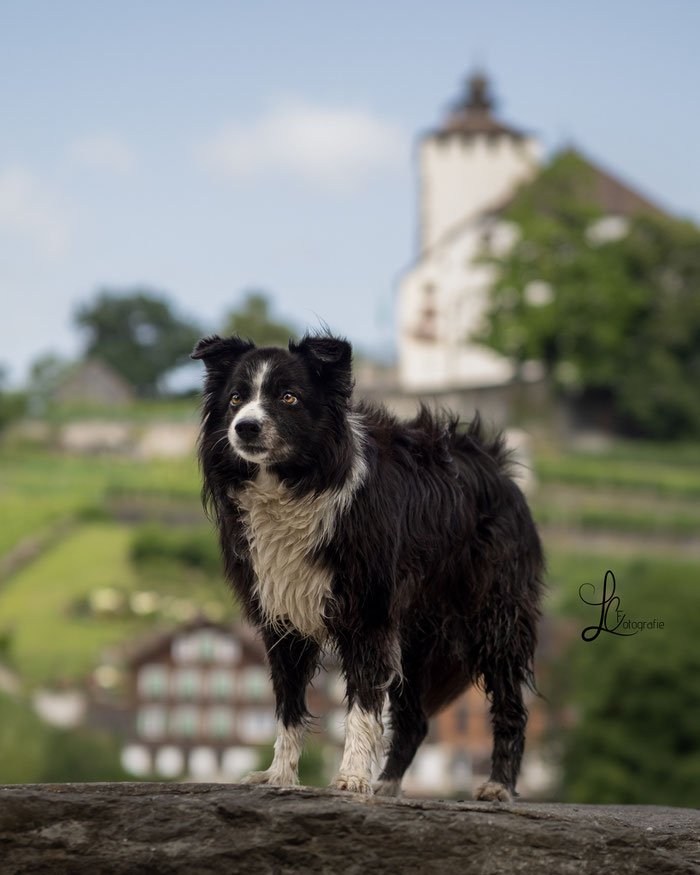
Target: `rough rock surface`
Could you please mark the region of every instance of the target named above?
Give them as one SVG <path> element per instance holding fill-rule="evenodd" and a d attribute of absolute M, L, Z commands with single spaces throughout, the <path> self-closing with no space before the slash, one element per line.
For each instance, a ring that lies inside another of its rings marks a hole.
<path fill-rule="evenodd" d="M 342 792 L 308 788 L 282 789 L 235 785 L 128 783 L 102 784 L 15 785 L 0 788 L 0 873 L 98 873 L 289 873 L 417 873 L 596 873 L 700 873 L 700 811 L 646 806 L 593 806 L 518 802 L 510 804 L 360 797 Z"/>

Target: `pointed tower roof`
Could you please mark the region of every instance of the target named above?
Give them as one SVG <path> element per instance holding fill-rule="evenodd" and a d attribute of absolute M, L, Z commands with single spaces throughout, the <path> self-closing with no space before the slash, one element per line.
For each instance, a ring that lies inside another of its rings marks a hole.
<path fill-rule="evenodd" d="M 483 72 L 475 70 L 467 80 L 465 92 L 461 99 L 454 105 L 443 126 L 434 133 L 438 136 L 447 136 L 453 134 L 468 136 L 479 134 L 495 135 L 500 134 L 507 134 L 517 139 L 523 139 L 526 134 L 500 122 L 493 115 L 495 102 L 491 92 L 489 80 Z"/>

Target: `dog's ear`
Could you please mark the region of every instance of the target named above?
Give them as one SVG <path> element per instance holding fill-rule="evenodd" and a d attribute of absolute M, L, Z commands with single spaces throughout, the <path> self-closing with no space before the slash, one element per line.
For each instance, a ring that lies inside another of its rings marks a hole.
<path fill-rule="evenodd" d="M 202 359 L 208 370 L 231 366 L 243 353 L 256 347 L 251 340 L 245 341 L 236 335 L 232 335 L 226 338 L 222 338 L 216 334 L 200 340 L 196 345 L 190 357 L 194 359 Z"/>
<path fill-rule="evenodd" d="M 350 343 L 343 339 L 330 336 L 313 336 L 305 335 L 298 344 L 290 341 L 289 348 L 290 352 L 300 355 L 305 361 L 313 376 L 325 383 L 329 388 L 345 397 L 350 397 L 353 385 L 352 376 L 352 348 Z"/>

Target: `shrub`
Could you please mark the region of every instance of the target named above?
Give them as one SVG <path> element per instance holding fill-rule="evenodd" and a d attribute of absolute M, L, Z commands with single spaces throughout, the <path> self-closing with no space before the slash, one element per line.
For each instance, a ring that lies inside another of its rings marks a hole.
<path fill-rule="evenodd" d="M 138 564 L 161 561 L 173 561 L 191 568 L 199 569 L 208 574 L 216 574 L 220 572 L 221 564 L 218 545 L 212 531 L 204 528 L 189 529 L 181 528 L 173 528 L 169 529 L 157 524 L 150 524 L 138 530 L 134 537 L 131 548 L 131 559 Z"/>

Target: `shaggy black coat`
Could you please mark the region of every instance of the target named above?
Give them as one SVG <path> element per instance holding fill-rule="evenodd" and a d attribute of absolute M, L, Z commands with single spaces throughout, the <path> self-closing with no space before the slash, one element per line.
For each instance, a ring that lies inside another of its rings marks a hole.
<path fill-rule="evenodd" d="M 347 416 L 354 411 L 364 425 L 367 473 L 329 543 L 320 547 L 315 560 L 325 564 L 333 579 L 324 621 L 329 640 L 338 652 L 347 682 L 348 701 L 379 715 L 388 689 L 393 736 L 382 779 L 399 781 L 427 732 L 427 717 L 438 712 L 470 684 L 481 683 L 490 698 L 494 739 L 491 779 L 514 791 L 523 749 L 527 715 L 522 696 L 523 683 L 533 686 L 533 662 L 544 562 L 538 535 L 523 495 L 509 475 L 509 457 L 502 437 L 487 438 L 478 417 L 463 431 L 453 416 L 433 414 L 423 406 L 413 421 L 400 422 L 379 406 L 352 403 L 351 347 L 344 340 L 308 337 L 286 350 L 261 348 L 235 337 L 203 339 L 192 356 L 204 360 L 207 368 L 199 451 L 203 480 L 203 500 L 218 527 L 227 576 L 251 620 L 261 629 L 268 651 L 279 716 L 286 726 L 306 720 L 305 689 L 317 668 L 320 644 L 289 629 L 282 633 L 265 620 L 257 600 L 248 544 L 236 500 L 236 489 L 257 475 L 257 467 L 236 454 L 226 436 L 232 417 L 230 394 L 243 369 L 265 356 L 300 386 L 306 403 L 284 435 L 296 448 L 292 458 L 269 467 L 298 496 L 343 487 L 359 447 Z"/>

